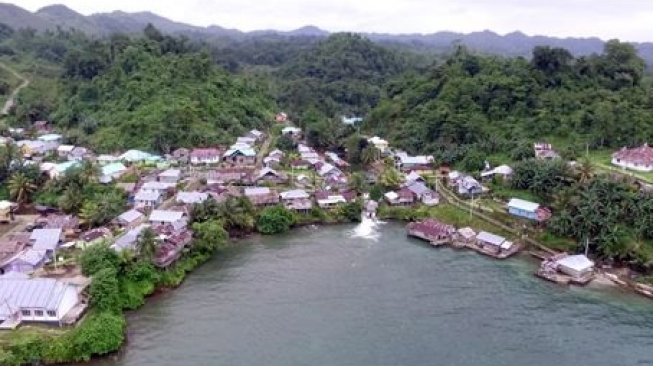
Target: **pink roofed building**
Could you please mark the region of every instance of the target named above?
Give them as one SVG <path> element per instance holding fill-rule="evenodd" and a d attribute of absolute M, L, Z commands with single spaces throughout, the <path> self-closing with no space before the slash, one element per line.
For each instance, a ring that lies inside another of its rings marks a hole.
<path fill-rule="evenodd" d="M 612 164 L 624 168 L 638 171 L 649 172 L 653 171 L 653 148 L 646 144 L 639 147 L 629 149 L 625 147 L 612 154 Z"/>

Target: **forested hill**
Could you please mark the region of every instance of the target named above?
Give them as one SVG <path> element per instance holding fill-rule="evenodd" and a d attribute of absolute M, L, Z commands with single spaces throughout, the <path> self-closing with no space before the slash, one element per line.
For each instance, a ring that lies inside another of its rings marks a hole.
<path fill-rule="evenodd" d="M 277 73 L 282 85 L 279 95 L 279 103 L 295 114 L 300 114 L 307 109 L 314 108 L 327 116 L 348 115 L 364 115 L 377 103 L 381 96 L 382 84 L 405 70 L 408 65 L 399 53 L 377 45 L 360 36 L 352 34 L 338 34 L 330 37 L 283 65 Z"/>
<path fill-rule="evenodd" d="M 538 139 L 555 138 L 569 142 L 575 151 L 584 151 L 587 142 L 591 149 L 607 147 L 613 148 L 653 141 L 653 90 L 650 84 L 643 82 L 644 65 L 632 45 L 611 41 L 600 56 L 574 58 L 567 50 L 547 47 L 536 48 L 530 61 L 523 58 L 506 59 L 473 54 L 462 48 L 445 62 L 437 65 L 425 74 L 408 73 L 386 85 L 384 97 L 362 126 L 367 132 L 389 137 L 392 143 L 414 152 L 433 152 L 446 161 L 455 161 L 476 151 L 485 156 L 495 153 L 519 151 L 520 146 Z"/>
<path fill-rule="evenodd" d="M 43 119 L 51 121 L 66 134 L 71 143 L 88 145 L 102 152 L 137 148 L 166 153 L 177 147 L 210 146 L 232 142 L 233 137 L 254 128 L 267 128 L 277 110 L 274 99 L 267 86 L 255 78 L 230 74 L 215 64 L 209 53 L 185 39 L 163 35 L 153 27 L 147 27 L 143 36 L 131 37 L 116 35 L 101 41 L 90 40 L 80 33 L 62 31 L 43 35 L 22 31 L 15 34 L 0 44 L 0 51 L 12 54 L 10 61 L 18 63 L 17 68 L 35 64 L 37 69 L 51 67 L 59 71 L 53 75 L 36 75 L 33 85 L 19 94 L 17 106 L 10 117 L 12 123 L 19 125 Z"/>

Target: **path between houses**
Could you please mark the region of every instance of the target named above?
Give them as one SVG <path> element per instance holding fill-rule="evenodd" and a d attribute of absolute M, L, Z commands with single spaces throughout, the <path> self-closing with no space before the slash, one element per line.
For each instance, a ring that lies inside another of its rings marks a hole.
<path fill-rule="evenodd" d="M 271 133 L 268 132 L 268 135 L 266 139 L 259 150 L 257 154 L 256 168 L 260 170 L 263 166 L 263 161 L 264 159 L 267 155 L 269 151 L 270 147 L 271 144 L 274 139 Z"/>
<path fill-rule="evenodd" d="M 439 192 L 443 198 L 444 198 L 450 203 L 462 210 L 468 210 L 472 207 L 471 213 L 474 215 L 491 224 L 515 235 L 520 235 L 519 231 L 502 223 L 495 219 L 490 217 L 478 210 L 485 208 L 477 203 L 473 204 L 460 199 L 451 191 L 445 188 L 443 184 L 439 184 Z M 530 238 L 526 237 L 522 239 L 532 245 L 550 254 L 554 254 L 558 252 Z"/>
<path fill-rule="evenodd" d="M 25 87 L 29 86 L 30 82 L 29 80 L 7 65 L 1 62 L 0 63 L 0 68 L 2 68 L 13 74 L 17 78 L 23 81 L 12 93 L 8 98 L 0 112 L 0 115 L 8 115 L 9 111 L 13 106 L 16 98 L 21 89 L 25 88 Z"/>

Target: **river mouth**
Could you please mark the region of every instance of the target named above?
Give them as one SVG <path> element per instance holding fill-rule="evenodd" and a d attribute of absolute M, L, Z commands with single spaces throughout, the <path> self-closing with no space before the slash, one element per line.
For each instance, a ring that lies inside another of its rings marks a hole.
<path fill-rule="evenodd" d="M 471 252 L 447 248 L 435 249 L 405 236 L 403 225 L 388 223 L 370 227 L 344 226 L 300 229 L 287 235 L 275 237 L 253 237 L 222 253 L 192 274 L 179 289 L 156 297 L 140 310 L 129 314 L 129 342 L 123 352 L 112 357 L 96 361 L 97 365 L 141 366 L 175 366 L 252 365 L 281 366 L 308 365 L 328 366 L 357 365 L 492 365 L 637 365 L 652 361 L 653 304 L 649 300 L 605 288 L 563 288 L 533 277 L 536 262 L 517 258 L 499 262 Z"/>

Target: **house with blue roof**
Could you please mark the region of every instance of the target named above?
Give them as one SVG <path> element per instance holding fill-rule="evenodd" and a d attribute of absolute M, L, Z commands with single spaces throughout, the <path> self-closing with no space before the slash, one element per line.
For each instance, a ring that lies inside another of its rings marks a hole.
<path fill-rule="evenodd" d="M 127 170 L 124 164 L 119 162 L 115 162 L 104 166 L 101 169 L 101 173 L 100 182 L 107 184 L 118 178 L 124 174 Z"/>
<path fill-rule="evenodd" d="M 52 165 L 47 172 L 51 179 L 56 179 L 61 177 L 65 175 L 68 170 L 80 166 L 80 163 L 76 161 L 68 161 L 66 162 Z"/>
<path fill-rule="evenodd" d="M 143 151 L 132 149 L 124 153 L 120 156 L 120 160 L 126 161 L 130 163 L 147 162 L 155 162 L 163 159 L 159 156 L 157 156 Z"/>
<path fill-rule="evenodd" d="M 237 149 L 231 149 L 226 152 L 223 156 L 223 160 L 233 166 L 242 167 L 248 166 L 252 166 L 256 164 L 256 153 L 254 149 L 250 148 L 239 148 Z"/>

